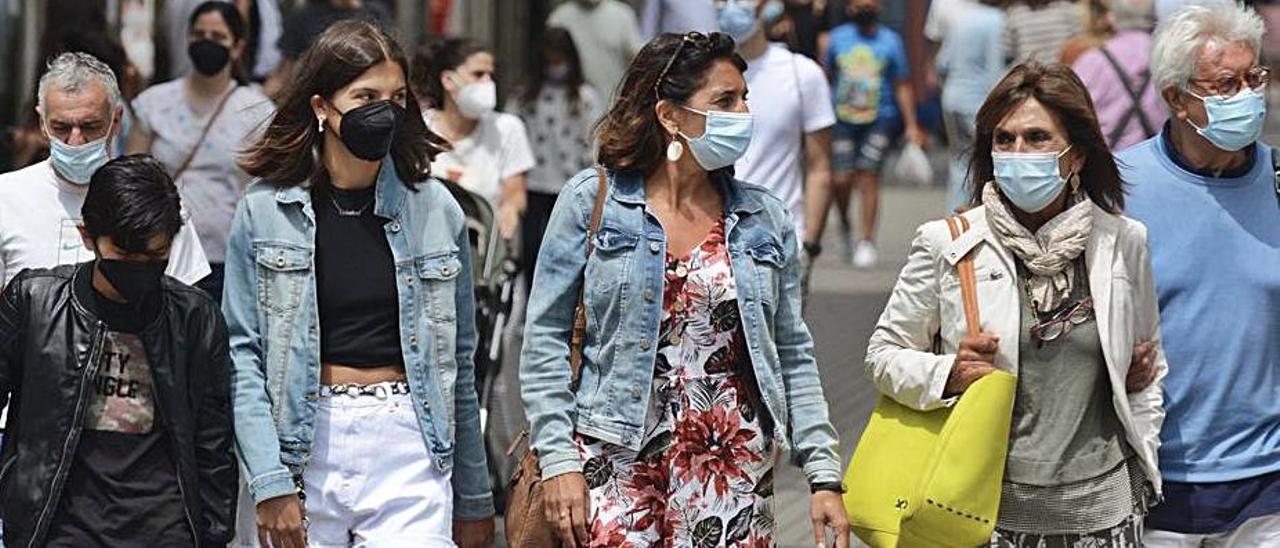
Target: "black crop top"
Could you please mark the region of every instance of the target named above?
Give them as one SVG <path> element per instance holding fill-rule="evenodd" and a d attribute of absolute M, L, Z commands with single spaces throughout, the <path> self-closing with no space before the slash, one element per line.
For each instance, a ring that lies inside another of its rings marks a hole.
<path fill-rule="evenodd" d="M 374 215 L 375 187 L 348 192 L 326 186 L 313 190 L 313 207 L 316 218 L 316 277 L 320 327 L 321 361 L 325 363 L 359 367 L 372 367 L 403 363 L 399 333 L 399 309 L 394 260 L 384 229 L 387 220 Z"/>

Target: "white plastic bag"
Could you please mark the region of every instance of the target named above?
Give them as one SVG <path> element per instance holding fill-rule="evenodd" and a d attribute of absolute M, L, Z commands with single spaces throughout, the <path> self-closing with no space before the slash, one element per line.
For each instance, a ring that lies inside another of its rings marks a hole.
<path fill-rule="evenodd" d="M 902 148 L 901 152 L 892 172 L 897 181 L 907 185 L 926 186 L 933 184 L 933 170 L 929 159 L 923 148 L 913 142 L 907 142 Z"/>

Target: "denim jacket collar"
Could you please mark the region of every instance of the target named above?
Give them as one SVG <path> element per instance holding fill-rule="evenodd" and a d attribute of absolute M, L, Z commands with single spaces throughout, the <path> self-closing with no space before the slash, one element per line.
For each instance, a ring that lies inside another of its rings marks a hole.
<path fill-rule="evenodd" d="M 745 214 L 754 214 L 764 210 L 759 201 L 747 194 L 730 176 L 720 173 L 713 172 L 711 176 L 712 182 L 716 184 L 725 200 L 725 212 Z M 645 205 L 645 179 L 638 172 L 632 171 L 615 172 L 611 197 L 615 200 L 624 204 L 639 205 Z"/>
<path fill-rule="evenodd" d="M 388 155 L 381 164 L 376 184 L 374 215 L 388 219 L 395 219 L 399 217 L 405 203 L 407 188 L 401 181 L 394 167 L 394 160 Z M 276 192 L 276 201 L 282 204 L 295 203 L 303 205 L 304 209 L 311 201 L 309 186 L 305 185 L 295 185 L 281 188 Z"/>

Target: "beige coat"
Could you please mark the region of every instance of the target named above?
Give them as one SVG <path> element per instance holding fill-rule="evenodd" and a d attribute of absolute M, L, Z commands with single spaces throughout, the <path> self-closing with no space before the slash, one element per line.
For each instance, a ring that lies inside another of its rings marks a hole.
<path fill-rule="evenodd" d="M 974 250 L 979 308 L 983 329 L 1000 337 L 995 367 L 1017 374 L 1021 315 L 1020 289 L 1012 253 L 1000 243 L 986 222 L 985 208 L 979 207 L 963 214 L 971 222 L 971 229 L 954 242 L 943 219 L 921 225 L 910 248 L 910 255 L 871 338 L 867 352 L 866 369 L 880 391 L 914 410 L 929 410 L 952 405 L 955 399 L 942 397 L 959 342 L 965 336 L 963 303 L 954 264 L 970 250 Z M 1111 387 L 1115 412 L 1153 487 L 1160 493 L 1161 483 L 1157 461 L 1160 430 L 1164 419 L 1162 382 L 1168 367 L 1160 341 L 1158 309 L 1144 226 L 1138 222 L 1095 208 L 1092 232 L 1085 251 L 1089 287 L 1093 298 L 1097 324 Z M 1151 386 L 1140 392 L 1127 394 L 1125 384 L 1135 344 L 1155 340 L 1157 376 Z"/>

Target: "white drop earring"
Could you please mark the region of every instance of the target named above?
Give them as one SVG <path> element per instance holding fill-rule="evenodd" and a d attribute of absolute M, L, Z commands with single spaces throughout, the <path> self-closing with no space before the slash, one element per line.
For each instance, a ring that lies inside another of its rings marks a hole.
<path fill-rule="evenodd" d="M 680 140 L 674 137 L 669 144 L 666 151 L 666 157 L 669 162 L 677 162 L 682 156 L 684 152 L 684 147 Z"/>
<path fill-rule="evenodd" d="M 321 134 L 324 132 L 324 119 L 322 118 L 318 118 L 317 120 L 317 124 L 318 130 Z"/>

